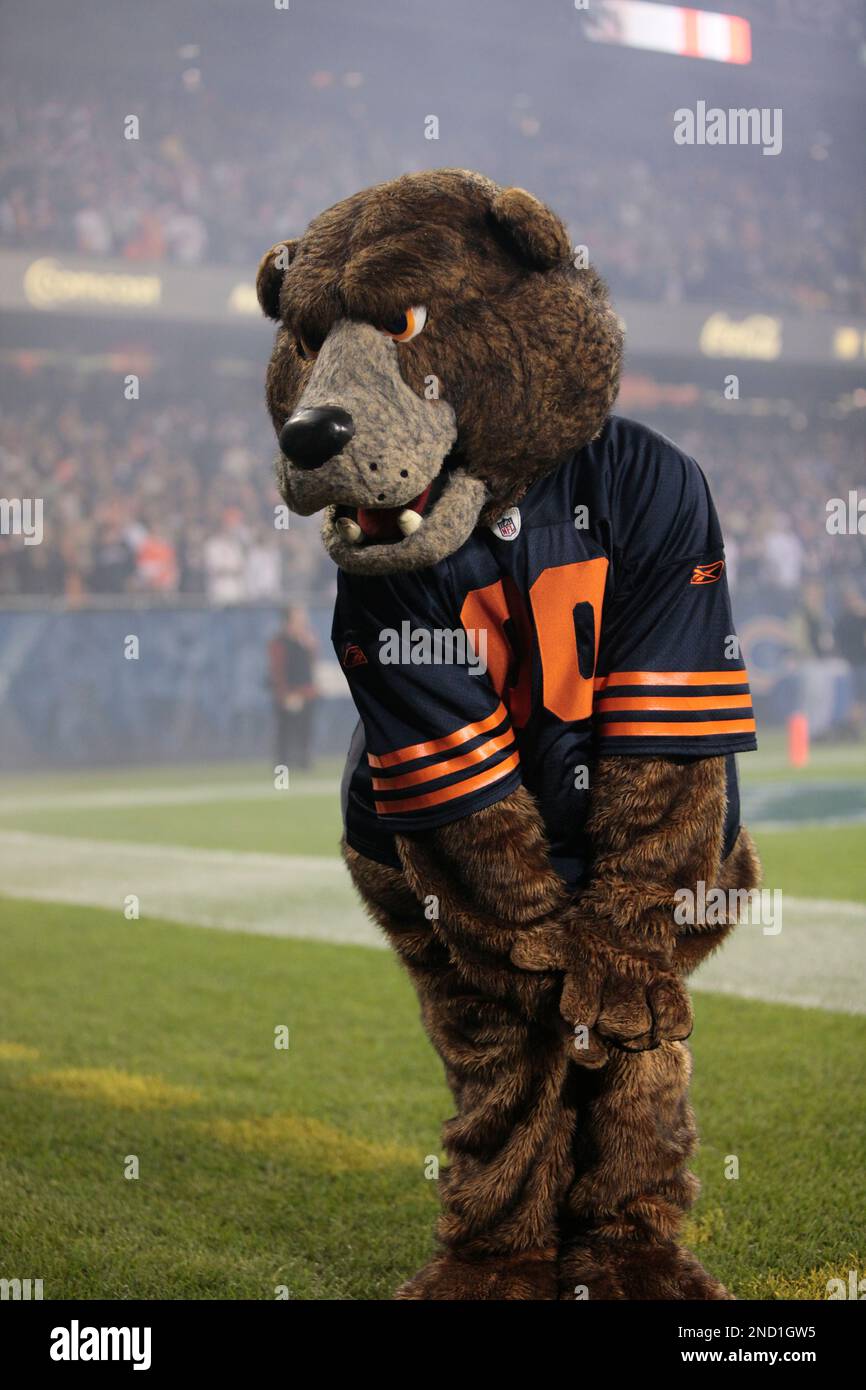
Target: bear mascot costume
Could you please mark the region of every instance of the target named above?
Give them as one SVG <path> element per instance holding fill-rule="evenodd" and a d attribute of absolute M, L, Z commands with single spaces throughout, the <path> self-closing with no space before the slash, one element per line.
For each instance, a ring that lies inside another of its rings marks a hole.
<path fill-rule="evenodd" d="M 622 329 L 598 273 L 578 266 L 563 222 L 530 194 L 461 169 L 406 174 L 340 202 L 263 257 L 256 282 L 261 307 L 279 326 L 267 375 L 267 403 L 279 439 L 278 484 L 289 509 L 305 516 L 324 508 L 323 543 L 340 571 L 332 638 L 360 717 L 343 782 L 346 865 L 367 910 L 388 936 L 418 991 L 423 1023 L 443 1063 L 456 1112 L 446 1123 L 437 1252 L 395 1295 L 412 1300 L 723 1299 L 731 1296 L 679 1242 L 680 1229 L 698 1188 L 686 1165 L 697 1141 L 688 1095 L 692 1009 L 682 978 L 726 937 L 737 911 L 700 912 L 710 889 L 749 890 L 759 883 L 759 862 L 740 819 L 735 754 L 756 746 L 749 688 L 733 627 L 719 524 L 700 467 L 660 434 L 611 413 L 622 359 Z"/>

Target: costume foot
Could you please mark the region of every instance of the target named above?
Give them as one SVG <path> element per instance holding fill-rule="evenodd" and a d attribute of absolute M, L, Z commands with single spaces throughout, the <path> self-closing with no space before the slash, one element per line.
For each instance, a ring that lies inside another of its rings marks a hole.
<path fill-rule="evenodd" d="M 727 1300 L 733 1297 L 722 1284 L 709 1274 L 692 1254 L 674 1242 L 615 1238 L 586 1237 L 565 1245 L 560 1255 L 560 1300 L 571 1300 L 588 1296 L 590 1300 Z"/>
<path fill-rule="evenodd" d="M 467 1256 L 448 1251 L 438 1255 L 426 1266 L 398 1289 L 394 1297 L 398 1300 L 452 1300 L 456 1301 L 511 1300 L 552 1301 L 558 1299 L 556 1252 L 551 1249 L 507 1254 Z"/>

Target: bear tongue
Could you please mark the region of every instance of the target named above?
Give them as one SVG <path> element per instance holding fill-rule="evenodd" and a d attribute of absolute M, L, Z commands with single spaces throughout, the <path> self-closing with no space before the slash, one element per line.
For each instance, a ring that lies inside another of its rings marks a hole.
<path fill-rule="evenodd" d="M 396 520 L 405 509 L 410 509 L 422 514 L 427 503 L 432 486 L 432 482 L 415 498 L 397 507 L 381 508 L 370 508 L 358 507 L 356 515 L 358 524 L 368 539 L 379 540 L 404 539 Z"/>

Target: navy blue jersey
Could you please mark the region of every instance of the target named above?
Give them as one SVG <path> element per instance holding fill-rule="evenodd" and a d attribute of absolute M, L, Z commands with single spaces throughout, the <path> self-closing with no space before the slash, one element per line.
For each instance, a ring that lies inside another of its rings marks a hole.
<path fill-rule="evenodd" d="M 379 577 L 340 575 L 332 638 L 361 719 L 343 782 L 347 841 L 366 856 L 398 866 L 393 835 L 445 824 L 494 803 L 523 783 L 537 799 L 558 871 L 574 887 L 584 881 L 592 853 L 585 831 L 594 762 L 601 753 L 694 758 L 755 749 L 755 727 L 747 676 L 733 625 L 720 527 L 704 476 L 695 462 L 658 433 L 624 418 L 610 418 L 599 437 L 539 482 L 492 527 L 478 527 L 458 551 L 427 570 Z M 734 758 L 729 756 L 730 840 L 738 819 Z"/>

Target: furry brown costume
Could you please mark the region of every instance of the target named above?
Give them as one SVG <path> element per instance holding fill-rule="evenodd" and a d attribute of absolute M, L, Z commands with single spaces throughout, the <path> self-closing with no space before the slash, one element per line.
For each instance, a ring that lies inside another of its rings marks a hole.
<path fill-rule="evenodd" d="M 553 866 L 540 809 L 525 785 L 447 824 L 396 836 L 393 866 L 344 847 L 350 873 L 369 912 L 385 931 L 418 989 L 425 1026 L 443 1062 L 457 1111 L 446 1127 L 439 1253 L 397 1293 L 404 1299 L 535 1299 L 726 1298 L 727 1292 L 678 1244 L 679 1227 L 698 1187 L 685 1166 L 696 1142 L 688 1095 L 691 1006 L 681 978 L 721 942 L 730 925 L 675 927 L 674 894 L 682 885 L 755 886 L 760 869 L 745 829 L 723 858 L 727 786 L 724 757 L 600 757 L 593 770 L 590 819 L 593 871 L 576 897 Z M 284 498 L 302 515 L 326 507 L 324 545 L 343 570 L 360 577 L 424 570 L 460 550 L 476 526 L 493 521 L 600 432 L 615 396 L 622 348 L 620 328 L 597 274 L 574 268 L 567 234 L 559 218 L 521 189 L 503 189 L 468 171 L 444 170 L 404 177 L 356 195 L 317 217 L 302 238 L 272 247 L 259 265 L 258 294 L 264 311 L 280 323 L 267 380 L 268 405 L 283 450 L 276 469 Z M 427 917 L 431 894 L 439 916 Z"/>

